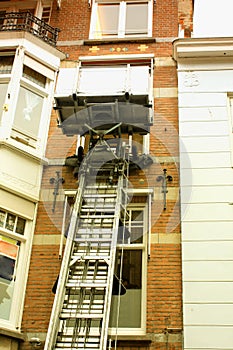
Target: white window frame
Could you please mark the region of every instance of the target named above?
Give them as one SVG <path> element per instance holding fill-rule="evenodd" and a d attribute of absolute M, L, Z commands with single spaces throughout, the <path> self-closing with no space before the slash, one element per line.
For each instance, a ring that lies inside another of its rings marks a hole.
<path fill-rule="evenodd" d="M 229 128 L 230 132 L 229 133 L 230 138 L 231 154 L 231 165 L 233 168 L 233 95 L 229 95 L 228 98 L 229 118 Z"/>
<path fill-rule="evenodd" d="M 117 38 L 124 38 L 147 37 L 152 37 L 152 30 L 153 8 L 153 0 L 94 0 L 93 3 L 92 8 L 91 21 L 89 37 L 90 39 L 94 39 Z M 126 8 L 127 3 L 148 3 L 148 21 L 147 34 L 134 34 L 130 35 L 125 33 Z M 104 35 L 96 33 L 95 29 L 97 21 L 98 15 L 98 4 L 115 4 L 113 5 L 119 4 L 119 20 L 117 32 L 117 35 Z"/>
<path fill-rule="evenodd" d="M 18 257 L 16 261 L 15 276 L 16 276 L 13 294 L 10 315 L 9 320 L 2 319 L 0 314 L 0 326 L 9 329 L 16 330 L 20 329 L 22 316 L 25 293 L 27 278 L 27 272 L 29 264 L 29 252 L 31 248 L 32 237 L 31 232 L 33 225 L 32 219 L 26 216 L 12 210 L 5 209 L 4 207 L 1 207 L 2 210 L 26 220 L 24 234 L 18 234 L 3 227 L 0 227 L 0 235 L 19 241 L 20 241 L 20 248 L 18 253 Z"/>
<path fill-rule="evenodd" d="M 127 244 L 118 244 L 117 249 L 121 250 L 123 247 L 123 251 L 130 250 L 138 250 L 142 252 L 142 282 L 141 280 L 142 285 L 141 306 L 141 328 L 128 328 L 124 327 L 124 328 L 119 327 L 117 328 L 113 327 L 109 328 L 109 335 L 113 337 L 117 335 L 146 335 L 146 312 L 147 306 L 146 302 L 147 286 L 147 272 L 148 250 L 149 233 L 148 228 L 148 207 L 146 203 L 136 203 L 131 205 L 127 208 L 132 211 L 135 210 L 143 210 L 143 221 L 144 225 L 143 232 L 144 230 L 143 239 L 143 243 Z"/>
<path fill-rule="evenodd" d="M 14 118 L 13 120 L 12 129 L 12 133 L 11 137 L 13 138 L 17 138 L 17 137 L 25 141 L 30 146 L 35 147 L 33 148 L 38 148 L 40 142 L 43 136 L 43 131 L 44 127 L 43 126 L 47 124 L 46 120 L 47 114 L 47 109 L 46 107 L 49 94 L 47 90 L 48 83 L 46 83 L 46 87 L 44 88 L 31 81 L 24 77 L 21 77 L 20 84 L 20 88 L 25 88 L 43 98 L 42 112 L 41 113 L 40 119 L 37 136 L 25 132 L 23 129 L 21 130 L 15 126 L 14 125 Z M 18 94 L 17 101 L 15 107 L 16 108 L 18 100 L 19 94 L 19 90 L 17 96 Z M 15 115 L 14 113 L 14 117 L 15 119 Z"/>
<path fill-rule="evenodd" d="M 55 72 L 43 63 L 36 60 L 25 53 L 23 48 L 21 48 L 13 55 L 15 56 L 12 69 L 11 74 L 0 74 L 0 82 L 8 82 L 8 90 L 11 94 L 7 94 L 5 101 L 6 109 L 3 110 L 0 127 L 0 138 L 6 139 L 16 147 L 28 152 L 42 156 L 44 155 L 48 132 L 51 112 L 52 110 L 52 103 L 55 80 Z M 39 123 L 38 132 L 36 136 L 26 132 L 14 126 L 15 113 L 21 86 L 37 94 L 43 98 L 43 105 Z M 43 75 L 46 79 L 45 86 L 43 87 L 23 75 L 23 69 L 24 65 Z"/>

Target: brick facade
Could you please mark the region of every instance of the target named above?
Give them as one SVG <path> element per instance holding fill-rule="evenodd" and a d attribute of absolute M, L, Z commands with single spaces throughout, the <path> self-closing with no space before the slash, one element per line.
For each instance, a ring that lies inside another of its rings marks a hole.
<path fill-rule="evenodd" d="M 136 188 L 145 187 L 154 188 L 154 198 L 152 206 L 151 227 L 151 253 L 147 268 L 147 311 L 146 336 L 139 336 L 134 339 L 126 336 L 119 339 L 117 349 L 122 350 L 134 350 L 139 349 L 182 350 L 182 305 L 181 272 L 180 218 L 179 201 L 179 158 L 178 135 L 177 79 L 176 66 L 172 58 L 172 40 L 178 36 L 179 15 L 184 29 L 190 29 L 190 17 L 191 1 L 159 0 L 154 3 L 153 26 L 153 40 L 117 40 L 110 42 L 96 42 L 88 40 L 91 10 L 88 6 L 88 0 L 62 0 L 60 10 L 56 6 L 56 0 L 54 3 L 50 25 L 60 28 L 58 48 L 66 54 L 67 60 L 62 62 L 62 66 L 74 66 L 81 56 L 144 54 L 153 54 L 155 58 L 154 75 L 154 125 L 151 129 L 150 146 L 150 153 L 155 161 L 151 167 L 139 172 L 130 179 Z M 66 137 L 57 126 L 55 110 L 51 116 L 50 128 L 46 155 L 49 161 L 44 170 L 41 187 L 41 199 L 38 206 L 38 212 L 23 315 L 22 331 L 26 336 L 26 341 L 20 344 L 20 350 L 27 350 L 32 349 L 28 341 L 32 336 L 38 336 L 42 341 L 42 349 L 48 327 L 54 296 L 51 290 L 60 268 L 59 249 L 63 210 L 63 199 L 58 196 L 54 214 L 52 210 L 54 195 L 50 180 L 58 170 L 65 181 L 62 187 L 67 190 L 77 188 L 77 180 L 73 176 L 72 169 L 64 165 L 64 158 L 75 153 L 76 137 Z M 174 180 L 168 185 L 167 202 L 167 209 L 163 210 L 163 203 L 160 191 L 162 185 L 155 179 L 163 173 L 164 167 Z"/>

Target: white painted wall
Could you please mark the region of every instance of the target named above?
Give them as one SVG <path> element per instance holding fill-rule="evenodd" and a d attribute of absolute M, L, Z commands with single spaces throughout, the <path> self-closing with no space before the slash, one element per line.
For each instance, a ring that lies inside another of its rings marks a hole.
<path fill-rule="evenodd" d="M 233 202 L 233 177 L 231 140 L 232 134 L 228 101 L 228 94 L 233 92 L 233 70 L 225 69 L 220 65 L 213 70 L 207 63 L 195 67 L 194 62 L 184 66 L 179 65 L 178 79 L 179 83 L 179 114 L 180 148 L 181 205 L 182 219 L 182 249 L 183 283 L 184 340 L 184 350 L 199 349 L 233 349 L 233 205 L 229 204 Z M 204 0 L 214 8 L 220 3 L 216 0 Z M 203 1 L 197 0 L 197 7 Z M 221 1 L 221 6 L 227 2 Z"/>
<path fill-rule="evenodd" d="M 233 0 L 195 0 L 194 9 L 194 24 L 193 37 L 226 37 L 233 36 L 233 24 L 232 20 L 233 4 Z"/>

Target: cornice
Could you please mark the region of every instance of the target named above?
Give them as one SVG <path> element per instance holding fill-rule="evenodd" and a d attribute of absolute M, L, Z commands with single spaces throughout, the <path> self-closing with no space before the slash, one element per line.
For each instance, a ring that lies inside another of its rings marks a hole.
<path fill-rule="evenodd" d="M 221 58 L 228 59 L 233 57 L 233 37 L 229 37 L 227 38 L 197 38 L 177 39 L 173 41 L 173 58 L 178 62 L 181 60 L 193 58 L 211 58 L 209 59 L 217 58 Z"/>

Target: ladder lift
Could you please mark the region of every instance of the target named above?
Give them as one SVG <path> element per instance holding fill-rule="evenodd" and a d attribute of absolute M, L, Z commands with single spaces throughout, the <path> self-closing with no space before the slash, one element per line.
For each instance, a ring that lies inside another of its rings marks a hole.
<path fill-rule="evenodd" d="M 128 163 L 125 157 L 125 146 L 119 147 L 121 155 L 113 151 L 104 139 L 101 131 L 102 136 L 84 160 L 80 169 L 79 186 L 73 210 L 62 264 L 47 337 L 44 350 L 77 349 L 106 349 L 107 341 L 108 324 L 110 311 L 115 263 L 115 257 L 118 233 L 123 230 L 121 224 L 127 214 L 126 208 L 127 204 L 127 189 Z M 121 285 L 119 281 L 119 294 L 121 291 Z"/>
<path fill-rule="evenodd" d="M 124 236 L 125 228 L 124 223 L 127 217 L 127 186 L 130 161 L 127 154 L 129 154 L 128 145 L 123 145 L 121 137 L 122 133 L 130 135 L 133 133 L 148 134 L 153 121 L 153 113 L 147 102 L 147 95 L 141 105 L 131 104 L 128 100 L 124 103 L 119 102 L 116 97 L 112 97 L 112 101 L 108 100 L 104 103 L 100 103 L 90 96 L 81 97 L 74 94 L 55 97 L 56 104 L 63 133 L 67 135 L 89 135 L 89 152 L 78 168 L 79 184 L 71 217 L 68 234 L 47 335 L 44 350 L 71 350 L 76 349 L 103 350 L 107 348 L 109 320 L 114 278 L 116 248 L 119 235 Z M 113 135 L 117 142 L 115 148 L 107 142 L 106 134 Z M 117 288 L 120 295 L 123 288 L 119 279 Z M 150 158 L 148 164 L 143 157 L 140 163 L 151 165 Z"/>

